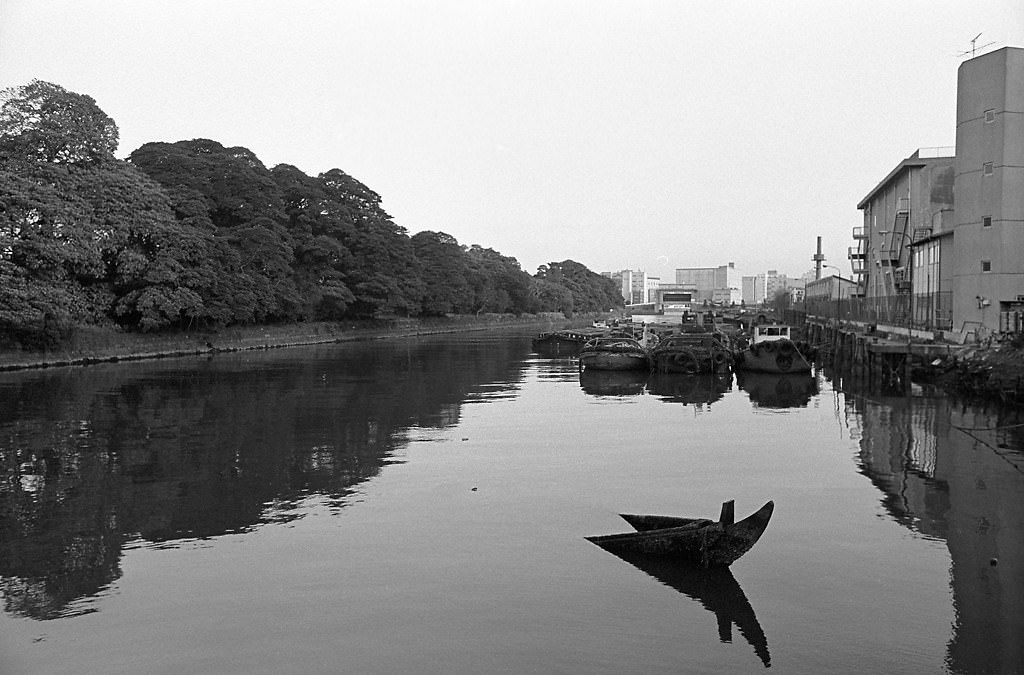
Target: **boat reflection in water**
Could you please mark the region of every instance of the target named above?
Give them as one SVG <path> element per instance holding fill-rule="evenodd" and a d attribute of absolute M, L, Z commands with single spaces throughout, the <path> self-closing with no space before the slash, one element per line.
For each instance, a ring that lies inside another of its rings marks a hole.
<path fill-rule="evenodd" d="M 578 372 L 581 387 L 585 393 L 597 396 L 635 396 L 643 393 L 648 381 L 649 373 L 645 370 L 605 370 L 585 369 Z"/>
<path fill-rule="evenodd" d="M 782 408 L 805 407 L 818 392 L 818 382 L 812 373 L 802 373 L 780 374 L 739 371 L 737 375 L 737 383 L 740 389 L 745 390 L 754 406 L 765 408 Z"/>
<path fill-rule="evenodd" d="M 705 569 L 684 565 L 665 557 L 615 551 L 608 551 L 638 568 L 665 585 L 697 601 L 716 616 L 720 642 L 732 643 L 732 625 L 736 626 L 743 637 L 753 648 L 756 655 L 766 667 L 770 667 L 770 655 L 766 636 L 750 603 L 739 584 L 728 567 Z"/>
<path fill-rule="evenodd" d="M 648 383 L 648 392 L 659 397 L 664 401 L 695 405 L 708 404 L 719 400 L 732 389 L 733 373 L 726 373 L 691 375 L 684 374 L 655 372 L 651 374 Z"/>

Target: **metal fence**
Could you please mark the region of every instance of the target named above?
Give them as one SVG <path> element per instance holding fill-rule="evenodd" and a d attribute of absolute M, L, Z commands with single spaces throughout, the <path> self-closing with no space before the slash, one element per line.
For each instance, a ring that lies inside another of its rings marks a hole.
<path fill-rule="evenodd" d="M 911 325 L 910 316 L 911 303 L 909 294 L 884 297 L 863 298 L 859 297 L 830 299 L 807 299 L 803 304 L 803 310 L 808 314 L 845 321 L 852 321 L 870 324 L 881 324 L 905 327 Z M 921 296 L 915 296 L 913 303 L 913 328 L 927 330 L 950 330 L 952 326 L 951 292 L 944 292 Z"/>

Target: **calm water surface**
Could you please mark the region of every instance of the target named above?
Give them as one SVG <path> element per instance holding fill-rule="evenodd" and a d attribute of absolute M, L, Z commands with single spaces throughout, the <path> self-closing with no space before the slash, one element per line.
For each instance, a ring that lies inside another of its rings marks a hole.
<path fill-rule="evenodd" d="M 844 392 L 823 374 L 801 380 L 579 375 L 574 361 L 533 355 L 528 334 L 482 333 L 0 375 L 0 673 L 692 673 L 753 672 L 1024 673 L 1024 420 L 1020 415 L 959 405 L 942 396 L 879 398 Z M 735 499 L 737 518 L 774 499 L 775 516 L 759 544 L 724 573 L 699 576 L 670 566 L 633 565 L 589 543 L 583 536 L 626 531 L 619 511 L 714 517 L 725 499 Z"/>

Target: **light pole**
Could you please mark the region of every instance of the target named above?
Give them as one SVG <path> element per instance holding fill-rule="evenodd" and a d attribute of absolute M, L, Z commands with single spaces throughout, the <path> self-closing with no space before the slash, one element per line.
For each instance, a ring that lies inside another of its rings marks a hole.
<path fill-rule="evenodd" d="M 822 267 L 835 269 L 840 274 L 835 275 L 837 292 L 836 297 L 836 328 L 838 332 L 840 318 L 841 296 L 842 285 L 841 287 L 841 270 L 836 266 L 827 264 L 823 264 Z"/>
<path fill-rule="evenodd" d="M 841 270 L 837 267 L 832 265 L 824 264 L 821 267 L 835 269 L 838 275 L 833 275 L 836 280 L 836 289 L 837 287 L 836 300 L 835 321 L 836 323 L 833 343 L 833 355 L 837 354 L 841 344 L 840 323 L 841 287 Z"/>

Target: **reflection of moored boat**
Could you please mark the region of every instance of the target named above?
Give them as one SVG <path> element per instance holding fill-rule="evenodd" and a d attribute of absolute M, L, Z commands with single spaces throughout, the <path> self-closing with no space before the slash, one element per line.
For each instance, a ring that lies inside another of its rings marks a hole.
<path fill-rule="evenodd" d="M 673 561 L 660 556 L 614 552 L 619 557 L 671 588 L 699 602 L 706 609 L 716 615 L 720 642 L 732 643 L 732 625 L 736 626 L 741 634 L 752 647 L 764 666 L 770 667 L 770 656 L 767 639 L 754 610 L 729 568 L 703 569 L 677 564 Z"/>
<path fill-rule="evenodd" d="M 640 341 L 630 337 L 602 337 L 588 341 L 583 347 L 579 354 L 579 365 L 581 369 L 610 370 L 649 370 L 648 351 Z"/>
<path fill-rule="evenodd" d="M 773 512 L 774 506 L 771 500 L 746 519 L 734 523 L 734 501 L 723 502 L 721 515 L 718 521 L 667 516 L 620 514 L 637 532 L 587 537 L 588 540 L 614 553 L 630 553 L 665 556 L 703 568 L 728 566 L 748 551 L 757 541 L 766 528 Z"/>
<path fill-rule="evenodd" d="M 760 407 L 771 408 L 805 407 L 818 392 L 817 379 L 810 373 L 777 374 L 773 373 L 745 372 L 737 373 L 737 385 L 747 393 L 752 403 Z"/>
<path fill-rule="evenodd" d="M 666 373 L 683 373 L 687 374 L 728 372 L 731 368 L 732 354 L 723 334 L 708 333 L 685 333 L 669 336 L 657 344 L 651 352 L 651 367 L 654 371 Z"/>
<path fill-rule="evenodd" d="M 579 379 L 581 387 L 585 393 L 592 395 L 617 396 L 639 395 L 643 393 L 649 374 L 646 370 L 635 370 L 607 371 L 587 369 L 579 372 Z"/>
<path fill-rule="evenodd" d="M 733 377 L 731 373 L 691 375 L 668 373 L 653 372 L 647 382 L 648 393 L 658 396 L 664 401 L 688 404 L 699 404 L 712 403 L 721 399 L 732 387 L 732 381 Z"/>
<path fill-rule="evenodd" d="M 814 356 L 810 347 L 805 343 L 795 341 L 791 336 L 791 327 L 786 325 L 754 325 L 750 344 L 744 349 L 736 353 L 735 360 L 737 369 L 748 371 L 775 373 L 808 373 L 812 371 Z"/>

